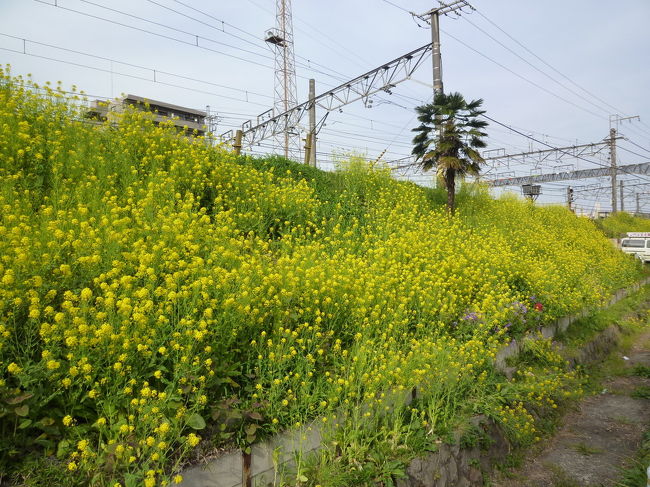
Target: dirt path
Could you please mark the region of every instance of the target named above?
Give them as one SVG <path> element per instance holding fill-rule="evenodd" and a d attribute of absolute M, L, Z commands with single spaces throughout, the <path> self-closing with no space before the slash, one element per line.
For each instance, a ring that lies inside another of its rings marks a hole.
<path fill-rule="evenodd" d="M 633 396 L 633 392 L 640 387 L 650 387 L 650 379 L 622 374 L 605 381 L 603 393 L 585 398 L 578 406 L 577 410 L 566 415 L 555 435 L 541 451 L 526 459 L 520 468 L 511 473 L 511 478 L 505 478 L 500 474 L 492 480 L 492 487 L 601 487 L 614 486 L 619 476 L 619 468 L 637 452 L 644 432 L 650 425 L 650 400 Z M 639 365 L 650 366 L 650 330 L 640 335 L 627 355 L 630 360 L 624 360 L 617 351 L 627 370 Z"/>

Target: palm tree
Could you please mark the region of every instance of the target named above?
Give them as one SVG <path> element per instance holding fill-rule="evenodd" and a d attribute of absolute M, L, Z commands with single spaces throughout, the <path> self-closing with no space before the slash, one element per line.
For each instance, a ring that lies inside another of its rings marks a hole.
<path fill-rule="evenodd" d="M 455 209 L 455 180 L 457 176 L 477 175 L 484 160 L 476 149 L 486 147 L 483 137 L 488 135 L 481 130 L 488 125 L 486 121 L 477 118 L 486 111 L 480 109 L 483 99 L 473 100 L 468 104 L 461 93 L 437 94 L 433 103 L 415 107 L 420 125 L 411 131 L 418 133 L 413 139 L 414 146 L 412 152 L 420 162 L 423 169 L 428 170 L 435 167 L 447 191 L 447 206 L 449 213 L 453 216 Z"/>

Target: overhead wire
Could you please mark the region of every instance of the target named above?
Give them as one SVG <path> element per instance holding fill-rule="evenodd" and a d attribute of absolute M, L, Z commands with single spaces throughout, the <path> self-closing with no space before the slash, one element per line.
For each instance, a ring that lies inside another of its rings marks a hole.
<path fill-rule="evenodd" d="M 138 16 L 100 5 L 88 0 L 79 0 L 85 3 L 101 8 L 106 9 L 112 12 L 127 16 L 173 30 L 177 32 L 192 36 L 196 38 L 198 43 L 198 39 L 208 40 L 210 42 L 219 42 L 201 35 L 199 35 L 158 22 L 155 22 Z M 220 29 L 208 23 L 167 6 L 153 0 L 147 0 L 151 3 L 166 9 L 207 26 L 217 30 L 225 32 L 225 29 Z M 310 66 L 306 67 L 313 71 L 333 78 L 339 81 L 344 80 L 341 73 L 338 72 L 318 63 L 314 63 L 340 75 L 341 76 L 334 75 L 330 73 L 314 69 Z M 194 10 L 204 15 L 208 15 L 215 20 L 221 22 L 223 27 L 227 22 L 224 21 L 192 7 L 182 2 L 175 0 L 178 3 Z M 109 19 L 105 19 L 72 9 L 68 9 L 83 15 L 89 15 L 96 18 L 110 22 L 115 22 Z M 132 28 L 139 29 L 133 26 L 119 23 L 121 25 Z M 403 108 L 407 108 L 402 105 L 393 102 L 389 102 Z M 166 36 L 172 40 L 180 42 L 184 41 Z M 237 29 L 251 36 L 253 35 L 241 29 Z M 230 47 L 236 47 L 228 44 L 221 43 Z M 189 44 L 196 47 L 204 47 L 196 45 Z M 311 63 L 311 62 L 308 58 L 306 62 Z M 232 24 L 228 23 L 229 26 L 234 27 Z M 240 35 L 235 37 L 242 39 Z M 147 31 L 147 33 L 158 34 Z M 43 3 L 42 0 L 35 0 Z M 243 50 L 246 52 L 251 52 L 249 51 Z"/>
<path fill-rule="evenodd" d="M 17 50 L 8 48 L 0 47 L 0 50 L 45 60 L 52 61 L 72 66 L 88 69 L 113 75 L 120 76 L 170 87 L 207 95 L 215 96 L 223 99 L 227 99 L 239 102 L 266 107 L 266 104 L 249 101 L 210 91 L 189 87 L 185 85 L 177 84 L 136 75 L 90 65 L 78 62 L 69 61 L 52 57 Z"/>
<path fill-rule="evenodd" d="M 189 35 L 195 38 L 195 42 L 191 42 L 167 35 L 138 27 L 121 22 L 67 7 L 58 4 L 52 4 L 44 0 L 33 0 L 36 2 L 52 7 L 72 12 L 84 16 L 130 29 L 180 43 L 222 55 L 241 61 L 270 69 L 273 69 L 273 66 L 266 65 L 253 60 L 247 59 L 239 56 L 203 46 L 198 43 L 198 39 L 206 40 L 220 44 L 224 44 L 223 43 L 209 39 L 205 37 L 190 33 L 156 22 L 144 18 L 143 21 L 154 24 Z M 101 8 L 121 13 L 136 18 L 140 19 L 140 17 L 118 11 L 109 7 L 99 5 L 87 0 L 79 0 L 85 3 L 96 5 Z"/>
<path fill-rule="evenodd" d="M 600 102 L 616 111 L 623 112 L 596 95 L 586 89 L 577 83 L 547 62 L 519 41 L 490 19 L 479 10 L 475 9 L 478 14 L 509 38 L 541 62 L 578 88 Z"/>
<path fill-rule="evenodd" d="M 208 47 L 200 44 L 198 40 L 201 40 L 222 45 L 247 53 L 256 55 L 262 57 L 267 60 L 274 60 L 267 54 L 257 53 L 240 47 L 229 44 L 201 35 L 138 16 L 96 3 L 89 0 L 78 0 L 84 3 L 145 22 L 153 24 L 189 36 L 193 38 L 193 42 L 128 24 L 72 8 L 63 6 L 57 3 L 53 4 L 43 0 L 33 0 L 36 2 L 52 7 L 58 8 L 91 18 L 109 23 L 176 42 L 189 46 L 232 58 L 247 63 L 273 70 L 274 66 L 264 64 L 257 61 Z M 301 65 L 302 68 L 321 74 L 328 75 L 328 74 L 312 67 L 305 65 Z M 296 75 L 298 77 L 304 79 L 310 79 L 306 76 Z M 327 86 L 330 88 L 334 86 Z"/>
<path fill-rule="evenodd" d="M 617 145 L 617 148 L 625 151 L 632 154 L 636 155 L 640 157 L 644 157 L 644 158 L 648 157 L 647 155 L 639 154 L 639 153 L 626 148 L 620 145 Z"/>
<path fill-rule="evenodd" d="M 650 150 L 634 142 L 627 138 L 625 138 L 626 141 L 631 144 L 645 151 L 650 153 Z"/>
<path fill-rule="evenodd" d="M 544 65 L 559 75 L 587 95 L 604 105 L 606 107 L 600 107 L 601 110 L 611 112 L 607 107 L 617 113 L 626 113 L 585 88 L 563 73 L 555 67 L 546 61 L 501 27 L 489 18 L 478 9 L 474 9 L 478 15 L 482 17 L 494 27 Z M 466 17 L 463 18 L 468 22 L 473 25 L 513 54 L 521 59 L 559 84 L 561 83 L 546 73 L 540 70 L 523 58 L 518 54 L 486 32 Z M 564 88 L 594 106 L 599 107 L 595 103 L 566 86 Z M 646 135 L 650 135 L 650 132 L 647 132 L 639 127 L 634 127 L 634 130 L 638 130 Z M 648 128 L 650 128 L 647 124 L 641 123 Z"/>
<path fill-rule="evenodd" d="M 217 22 L 221 23 L 222 27 L 221 29 L 209 23 L 186 14 L 153 0 L 146 0 L 151 3 L 195 21 L 201 24 L 247 43 L 257 48 L 261 48 L 262 46 L 256 42 L 254 42 L 241 36 L 225 31 L 225 27 L 226 25 L 259 41 L 258 37 L 230 23 L 216 17 L 208 13 L 191 6 L 179 0 L 172 0 L 175 2 L 189 9 L 207 17 Z"/>
<path fill-rule="evenodd" d="M 453 39 L 470 50 L 476 53 L 510 73 L 544 92 L 562 101 L 596 117 L 602 119 L 607 120 L 607 118 L 589 109 L 575 103 L 531 80 L 517 72 L 511 69 L 487 55 L 476 49 L 469 44 L 448 32 L 441 29 L 444 34 Z"/>
<path fill-rule="evenodd" d="M 584 96 L 564 84 L 543 70 L 539 68 L 509 47 L 497 39 L 488 32 L 470 20 L 467 16 L 463 16 L 462 18 L 471 25 L 491 39 L 509 52 L 511 53 L 528 65 L 546 77 L 571 93 L 585 101 L 596 108 L 601 110 L 609 114 L 609 110 L 593 102 Z"/>
<path fill-rule="evenodd" d="M 231 33 L 226 33 L 225 30 L 219 28 L 207 22 L 179 11 L 154 0 L 146 0 L 148 2 L 187 18 L 195 21 L 220 32 L 222 32 L 235 37 L 254 46 L 260 48 L 259 44 L 253 42 Z M 232 24 L 228 23 L 209 14 L 177 0 L 173 0 L 189 9 L 190 9 L 215 20 L 222 23 L 222 25 L 228 25 L 252 37 L 257 39 L 257 37 L 250 33 L 242 29 L 236 27 Z M 299 66 L 324 75 L 332 77 L 332 75 L 326 72 L 312 68 L 311 65 L 312 64 L 328 69 L 327 67 L 303 57 L 298 54 L 295 54 L 296 57 L 303 59 L 308 63 L 307 65 L 299 63 L 297 63 Z M 268 44 L 265 43 L 266 47 L 269 48 Z M 80 0 L 84 2 L 88 0 Z M 269 58 L 266 55 L 264 57 Z"/>
<path fill-rule="evenodd" d="M 139 69 L 149 71 L 155 75 L 165 75 L 185 80 L 204 84 L 242 93 L 249 95 L 253 95 L 268 98 L 273 98 L 272 96 L 254 91 L 240 88 L 235 88 L 225 85 L 180 74 L 127 62 L 78 50 L 63 47 L 30 39 L 12 35 L 0 32 L 0 36 L 6 37 L 49 48 L 101 60 Z M 156 82 L 153 78 L 151 82 Z M 240 101 L 247 101 L 245 100 L 237 100 Z"/>
<path fill-rule="evenodd" d="M 553 146 L 521 132 L 515 129 L 511 128 L 509 129 L 517 133 L 520 135 L 530 139 L 540 144 L 555 150 L 566 154 L 574 158 L 578 159 L 594 164 L 604 167 L 609 168 L 607 165 L 599 163 L 595 161 L 584 158 L 584 157 L 575 155 L 565 151 L 560 148 Z M 481 115 L 481 116 L 499 125 L 509 128 L 507 125 L 492 118 L 484 114 Z M 620 167 L 617 169 L 624 173 L 629 174 L 635 177 L 641 178 L 642 176 L 627 172 Z M 643 177 L 646 180 L 650 181 L 650 178 Z"/>

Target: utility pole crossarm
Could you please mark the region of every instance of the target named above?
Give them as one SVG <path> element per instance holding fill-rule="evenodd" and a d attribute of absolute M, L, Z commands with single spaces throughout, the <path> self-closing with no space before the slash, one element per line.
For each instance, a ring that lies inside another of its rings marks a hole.
<path fill-rule="evenodd" d="M 446 15 L 458 11 L 462 11 L 463 8 L 467 7 L 472 10 L 476 10 L 465 0 L 454 0 L 454 1 L 447 3 L 439 1 L 440 6 L 432 9 L 422 14 L 416 14 L 412 13 L 413 16 L 417 17 L 426 22 L 429 22 L 431 14 Z"/>
<path fill-rule="evenodd" d="M 486 181 L 491 187 L 498 187 L 561 181 L 611 176 L 611 167 L 602 167 L 600 168 L 587 169 L 531 176 L 504 178 L 494 179 Z M 650 163 L 642 163 L 620 166 L 618 166 L 618 173 L 632 174 L 650 175 Z"/>
<path fill-rule="evenodd" d="M 247 121 L 242 125 L 244 144 L 250 146 L 272 136 L 291 130 L 299 124 L 313 103 L 318 107 L 328 112 L 337 109 L 360 99 L 366 99 L 373 94 L 382 91 L 390 93 L 390 89 L 410 78 L 431 53 L 431 44 L 427 44 L 380 66 L 315 97 L 313 101 L 309 100 L 273 117 L 272 109 L 258 115 L 255 125 L 252 119 Z M 231 140 L 225 137 L 228 133 L 222 135 L 222 140 Z"/>

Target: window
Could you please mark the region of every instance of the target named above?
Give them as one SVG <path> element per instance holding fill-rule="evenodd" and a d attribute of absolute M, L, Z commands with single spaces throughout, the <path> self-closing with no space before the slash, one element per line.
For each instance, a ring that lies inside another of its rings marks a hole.
<path fill-rule="evenodd" d="M 646 245 L 646 240 L 642 239 L 624 239 L 622 242 L 622 247 L 633 248 L 644 248 Z"/>

